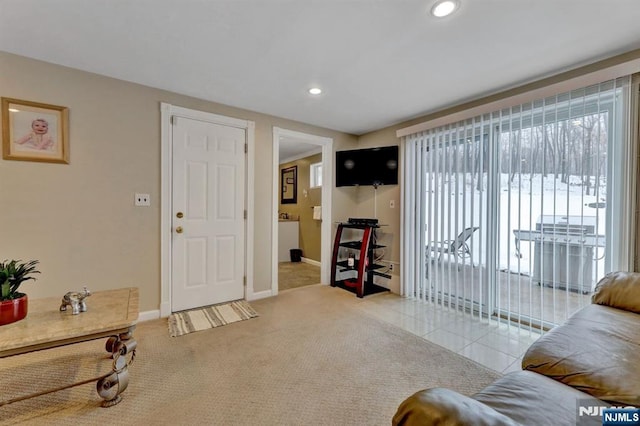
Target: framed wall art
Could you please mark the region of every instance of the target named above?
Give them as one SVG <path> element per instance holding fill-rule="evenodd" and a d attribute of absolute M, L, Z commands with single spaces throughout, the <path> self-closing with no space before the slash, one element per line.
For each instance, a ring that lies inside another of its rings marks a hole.
<path fill-rule="evenodd" d="M 11 160 L 62 163 L 69 164 L 68 108 L 59 106 L 8 98 L 1 98 L 2 130 L 3 159 Z"/>
<path fill-rule="evenodd" d="M 297 204 L 297 166 L 292 166 L 292 167 L 281 169 L 281 204 Z"/>

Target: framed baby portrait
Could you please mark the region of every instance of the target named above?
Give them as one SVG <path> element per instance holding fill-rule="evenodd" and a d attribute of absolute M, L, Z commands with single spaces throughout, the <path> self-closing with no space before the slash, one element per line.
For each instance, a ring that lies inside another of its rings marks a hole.
<path fill-rule="evenodd" d="M 8 98 L 1 98 L 3 158 L 9 160 L 61 163 L 69 164 L 68 110 L 66 107 Z"/>

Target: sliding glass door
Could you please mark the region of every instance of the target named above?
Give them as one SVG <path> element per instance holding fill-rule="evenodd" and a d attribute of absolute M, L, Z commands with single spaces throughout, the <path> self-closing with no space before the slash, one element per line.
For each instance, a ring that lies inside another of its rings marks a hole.
<path fill-rule="evenodd" d="M 596 282 L 612 268 L 611 256 L 620 244 L 615 218 L 621 216 L 624 173 L 628 169 L 611 165 L 625 163 L 624 153 L 627 142 L 628 79 L 622 79 L 521 105 L 411 136 L 405 140 L 405 211 L 403 223 L 406 247 L 412 252 L 413 261 L 406 262 L 405 293 L 457 309 L 463 309 L 483 318 L 505 319 L 536 327 L 549 327 L 562 321 L 588 302 Z"/>
<path fill-rule="evenodd" d="M 488 163 L 487 159 L 488 135 L 479 124 L 470 123 L 465 127 L 444 129 L 423 140 L 422 175 L 424 179 L 422 190 L 424 202 L 424 229 L 425 297 L 447 306 L 479 312 L 488 304 L 488 290 L 486 272 L 486 250 L 480 246 L 487 229 L 483 225 L 489 216 L 487 195 L 488 173 Z"/>
<path fill-rule="evenodd" d="M 611 87 L 604 90 L 581 90 L 511 109 L 500 121 L 498 128 L 498 176 L 499 228 L 497 237 L 498 269 L 496 306 L 502 316 L 541 325 L 549 325 L 561 322 L 578 309 L 590 302 L 590 296 L 597 282 L 607 271 L 607 217 L 619 214 L 608 200 L 609 159 L 616 156 L 614 149 L 614 135 L 619 134 L 614 117 L 616 111 L 621 111 L 622 89 Z"/>

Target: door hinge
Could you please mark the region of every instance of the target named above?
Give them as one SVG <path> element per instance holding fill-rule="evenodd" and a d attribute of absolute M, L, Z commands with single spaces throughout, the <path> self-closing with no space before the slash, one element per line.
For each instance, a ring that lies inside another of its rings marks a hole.
<path fill-rule="evenodd" d="M 243 276 L 243 284 L 246 288 L 247 284 L 247 277 L 245 276 Z"/>
<path fill-rule="evenodd" d="M 248 145 L 246 142 L 244 145 L 244 152 L 247 153 L 248 153 Z"/>
<path fill-rule="evenodd" d="M 177 125 L 177 121 L 178 121 L 176 116 L 171 116 L 171 124 L 175 126 Z"/>
<path fill-rule="evenodd" d="M 245 220 L 249 217 L 248 216 L 247 210 L 244 210 L 244 218 Z"/>

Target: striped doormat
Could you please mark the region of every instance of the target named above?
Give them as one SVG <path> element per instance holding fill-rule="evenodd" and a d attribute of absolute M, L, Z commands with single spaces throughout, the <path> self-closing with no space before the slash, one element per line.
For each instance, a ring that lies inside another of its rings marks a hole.
<path fill-rule="evenodd" d="M 170 336 L 175 337 L 184 335 L 190 333 L 221 326 L 259 316 L 245 300 L 239 300 L 230 302 L 171 314 L 168 321 Z"/>

